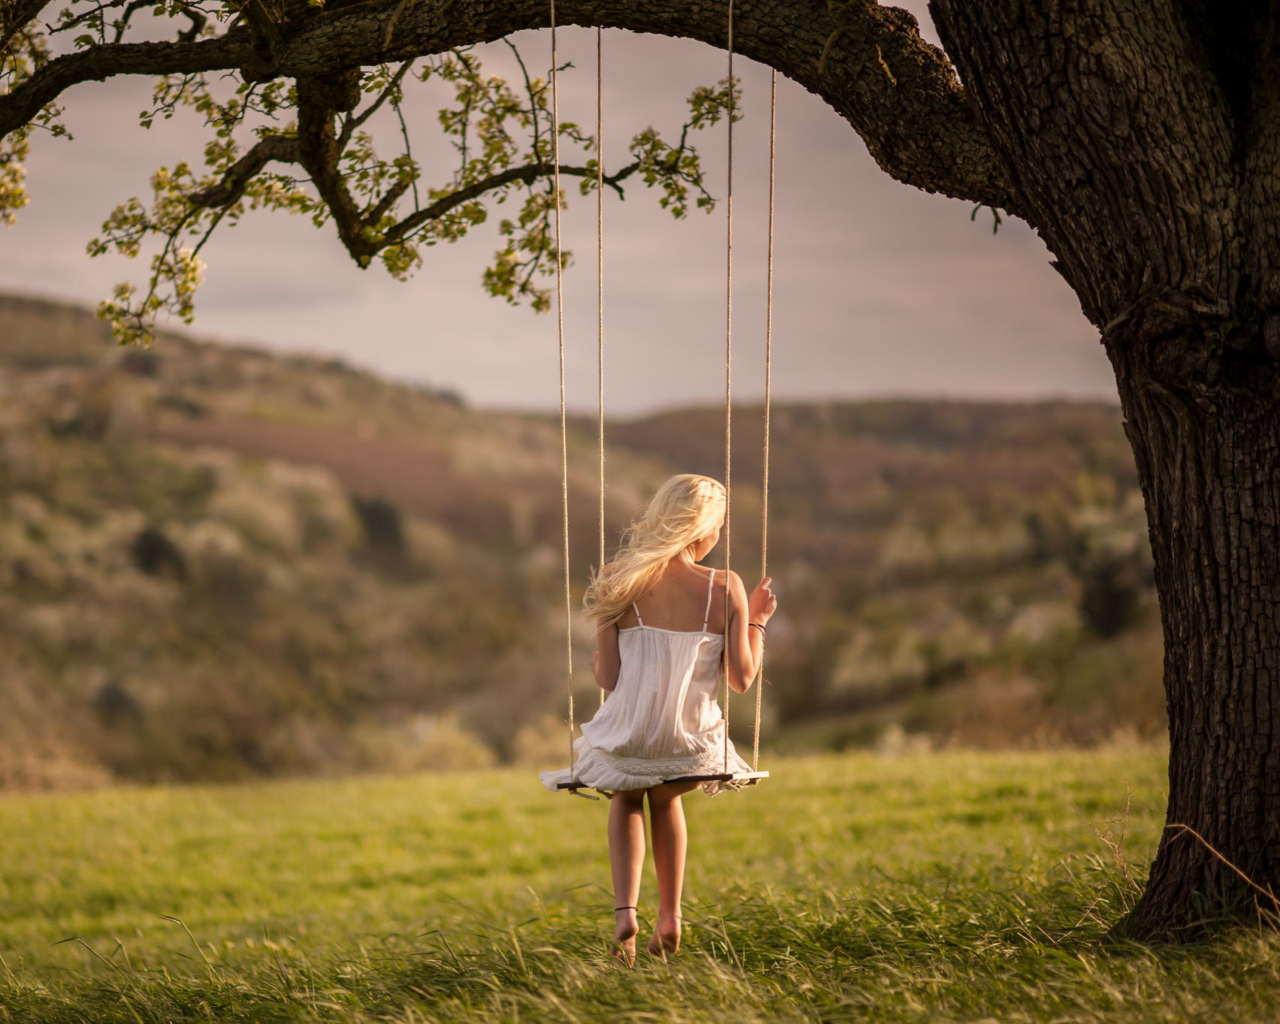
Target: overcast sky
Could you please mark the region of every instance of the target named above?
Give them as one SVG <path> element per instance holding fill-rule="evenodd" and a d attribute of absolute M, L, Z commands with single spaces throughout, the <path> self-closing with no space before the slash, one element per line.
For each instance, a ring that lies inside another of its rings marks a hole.
<path fill-rule="evenodd" d="M 854 131 L 817 98 L 784 79 L 779 89 L 774 388 L 780 399 L 899 395 L 1018 398 L 1061 396 L 1115 399 L 1112 374 L 1096 335 L 1035 234 L 1019 222 L 1006 222 L 993 237 L 988 210 L 970 222 L 971 206 L 899 185 L 877 168 Z M 499 241 L 486 225 L 459 244 L 427 250 L 423 269 L 407 284 L 355 266 L 328 227 L 318 230 L 303 218 L 260 212 L 210 242 L 193 333 L 281 350 L 331 353 L 391 376 L 453 388 L 477 405 L 546 409 L 557 403 L 555 319 L 486 296 L 480 274 Z M 36 136 L 29 165 L 30 204 L 1 238 L 0 289 L 93 304 L 108 296 L 116 280 L 144 281 L 145 263 L 85 256 L 85 246 L 115 203 L 132 195 L 149 196 L 148 179 L 156 166 L 199 158 L 207 132 L 190 110 L 145 132 L 136 121 L 150 94 L 146 79 L 79 85 L 63 97 L 74 142 Z M 616 414 L 724 399 L 724 208 L 675 222 L 638 183 L 606 204 L 607 402 Z M 769 70 L 740 59 L 746 117 L 735 127 L 735 393 L 747 400 L 762 391 Z M 619 165 L 629 137 L 649 123 L 674 134 L 690 90 L 724 77 L 724 53 L 697 43 L 613 31 L 605 33 L 605 149 L 607 166 Z M 565 282 L 570 404 L 577 409 L 595 408 L 595 209 L 574 190 L 563 230 L 578 259 Z M 577 66 L 562 77 L 561 116 L 594 126 L 594 31 L 569 29 L 560 34 L 563 57 Z M 433 117 L 448 95 L 435 83 L 415 86 L 409 111 L 416 152 L 432 181 L 445 182 L 454 158 Z M 724 193 L 724 126 L 697 137 L 715 195 Z M 533 68 L 548 66 L 547 33 L 523 33 L 516 39 Z M 478 51 L 498 74 L 512 70 L 507 50 L 498 43 Z M 911 0 L 911 8 L 934 39 L 922 2 Z"/>

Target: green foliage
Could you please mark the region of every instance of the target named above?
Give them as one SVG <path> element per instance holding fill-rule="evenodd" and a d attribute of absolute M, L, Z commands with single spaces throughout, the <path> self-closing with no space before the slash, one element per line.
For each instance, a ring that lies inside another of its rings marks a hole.
<path fill-rule="evenodd" d="M 361 71 L 356 109 L 325 113 L 333 136 L 332 151 L 310 152 L 308 167 L 324 166 L 314 182 L 302 169 L 304 140 L 298 136 L 298 89 L 284 81 L 241 82 L 230 89 L 220 75 L 163 75 L 156 80 L 152 105 L 138 116 L 143 129 L 190 108 L 212 132 L 199 170 L 189 160 L 155 171 L 148 203 L 135 196 L 117 205 L 87 248 L 90 255 L 150 256 L 145 287 L 122 282 L 98 311 L 120 343 L 150 342 L 158 317 L 169 316 L 190 324 L 206 266 L 201 254 L 219 227 L 235 225 L 249 210 L 268 210 L 307 216 L 318 228 L 332 223 L 356 264 L 367 269 L 376 258 L 390 275 L 403 281 L 421 267 L 424 249 L 458 240 L 488 221 L 492 208 L 511 204 L 516 211 L 496 221 L 501 245 L 480 278 L 487 293 L 544 313 L 550 307 L 550 291 L 539 281 L 556 272 L 553 214 L 567 199 L 554 182 L 552 123 L 547 78 L 530 75 L 520 53 L 512 46 L 522 77 L 516 85 L 486 72 L 471 48 Z M 632 162 L 602 176 L 605 185 L 621 194 L 623 181 L 632 176 L 659 192 L 659 204 L 681 219 L 692 204 L 707 211 L 714 207 L 690 133 L 715 125 L 729 109 L 729 84 L 694 90 L 678 145 L 667 143 L 651 126 L 636 134 L 628 148 Z M 122 0 L 86 1 L 64 8 L 53 31 L 74 33 L 77 48 L 121 40 L 140 6 L 158 17 L 191 21 L 183 39 L 212 35 L 216 23 L 241 14 L 242 3 L 203 4 L 182 0 L 126 5 Z M 403 110 L 406 84 L 422 88 L 434 80 L 452 91 L 452 102 L 437 113 L 440 130 L 457 152 L 457 165 L 448 179 L 435 185 L 424 181 Z M 0 217 L 9 218 L 26 201 L 21 182 L 28 135 L 18 131 L 0 154 Z M 588 157 L 582 166 L 560 161 L 560 175 L 580 177 L 584 196 L 598 186 L 597 141 L 569 120 L 559 122 L 561 149 Z M 47 57 L 40 32 L 28 35 L 28 58 L 16 51 L 8 75 L 10 87 Z M 400 152 L 388 157 L 377 152 L 371 123 L 377 115 L 400 137 Z M 56 131 L 56 109 L 40 115 Z M 573 254 L 561 251 L 564 266 Z"/>
<path fill-rule="evenodd" d="M 0 916 L 0 1015 L 19 1022 L 243 1021 L 538 1022 L 588 1021 L 765 1022 L 1073 1021 L 1082 1024 L 1269 1022 L 1280 997 L 1280 952 L 1274 934 L 1244 929 L 1198 947 L 1145 947 L 1107 938 L 1106 931 L 1132 904 L 1163 823 L 1163 754 L 1134 752 L 774 759 L 772 779 L 747 793 L 685 798 L 690 838 L 684 948 L 667 964 L 642 955 L 631 972 L 606 956 L 611 901 L 603 806 L 542 792 L 530 770 L 228 787 L 112 790 L 86 795 L 0 800 L 0 857 L 6 865 Z M 647 868 L 640 906 L 642 927 L 653 925 L 655 880 Z"/>
<path fill-rule="evenodd" d="M 25 170 L 24 163 L 29 151 L 29 130 L 22 130 L 11 133 L 0 144 L 0 222 L 10 226 L 16 221 L 16 212 L 27 204 L 29 199 L 25 186 Z"/>
<path fill-rule="evenodd" d="M 152 200 L 149 207 L 135 196 L 117 206 L 103 224 L 102 235 L 87 244 L 90 257 L 113 253 L 136 259 L 149 239 L 160 238 L 162 246 L 151 258 L 147 291 L 139 297 L 136 286 L 125 281 L 116 286 L 112 300 L 99 305 L 99 316 L 108 321 L 117 340 L 122 343 L 152 340 L 156 316 L 164 312 L 190 324 L 195 316 L 194 298 L 207 266 L 199 255 L 221 223 L 235 224 L 250 210 L 267 209 L 310 216 L 318 227 L 327 221 L 327 208 L 292 175 L 263 171 L 244 181 L 239 197 L 220 206 L 193 202 L 192 197 L 217 186 L 243 154 L 236 133 L 251 115 L 273 122 L 296 101 L 296 90 L 280 82 L 241 83 L 224 103 L 215 98 L 212 83 L 202 75 L 162 76 L 154 87 L 154 107 L 139 114 L 142 127 L 149 128 L 158 115 L 168 120 L 183 106 L 194 108 L 214 132 L 204 151 L 205 172 L 198 175 L 189 162 L 158 168 L 151 178 Z M 297 135 L 294 125 L 278 129 L 260 123 L 251 132 L 257 140 Z"/>
<path fill-rule="evenodd" d="M 43 107 L 29 124 L 8 134 L 0 143 L 0 224 L 7 226 L 15 222 L 17 212 L 27 204 L 29 197 L 25 187 L 25 162 L 29 154 L 30 138 L 33 131 L 45 130 L 55 137 L 72 138 L 61 121 L 62 108 L 54 102 Z M 10 91 L 28 78 L 52 58 L 43 33 L 29 30 L 16 32 L 0 59 L 0 94 Z"/>

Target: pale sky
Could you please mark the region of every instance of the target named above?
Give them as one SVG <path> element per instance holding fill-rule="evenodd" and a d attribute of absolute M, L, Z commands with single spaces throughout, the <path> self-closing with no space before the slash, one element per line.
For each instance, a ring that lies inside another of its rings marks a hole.
<path fill-rule="evenodd" d="M 779 400 L 902 395 L 983 398 L 1116 398 L 1113 376 L 1099 341 L 1032 230 L 1008 220 L 993 237 L 988 210 L 970 222 L 971 205 L 927 194 L 894 181 L 877 168 L 854 131 L 818 98 L 784 79 L 779 88 L 773 391 Z M 494 228 L 482 225 L 461 243 L 427 250 L 422 271 L 402 285 L 377 267 L 359 271 L 332 234 L 302 218 L 259 212 L 214 239 L 203 254 L 209 265 L 191 332 L 201 337 L 257 344 L 276 350 L 334 354 L 388 376 L 455 389 L 475 405 L 546 409 L 558 402 L 555 319 L 488 297 L 480 288 L 480 273 L 499 242 Z M 36 136 L 28 169 L 31 203 L 1 238 L 0 289 L 94 305 L 120 280 L 145 281 L 146 263 L 84 254 L 114 204 L 134 194 L 149 198 L 148 178 L 158 165 L 199 159 L 208 132 L 190 110 L 145 132 L 136 123 L 151 91 L 147 80 L 123 78 L 78 86 L 63 97 L 74 142 Z M 638 183 L 622 202 L 610 195 L 606 208 L 606 389 L 610 411 L 624 415 L 724 398 L 724 207 L 675 222 Z M 739 58 L 746 117 L 735 128 L 734 392 L 746 401 L 762 393 L 769 71 Z M 689 91 L 725 76 L 724 53 L 698 43 L 612 31 L 605 33 L 605 154 L 608 168 L 622 163 L 629 137 L 650 123 L 674 135 Z M 595 197 L 583 200 L 574 189 L 563 230 L 578 259 L 564 279 L 571 407 L 595 408 Z M 562 76 L 561 116 L 594 126 L 594 31 L 567 29 L 560 33 L 561 56 L 577 66 Z M 442 85 L 418 83 L 410 96 L 414 148 L 432 183 L 445 181 L 454 154 L 434 126 Z M 715 195 L 724 196 L 724 134 L 722 125 L 696 137 Z M 534 70 L 549 64 L 547 33 L 522 33 L 516 40 Z M 506 48 L 496 43 L 479 50 L 492 72 L 512 73 Z M 906 3 L 933 37 L 921 0 Z"/>

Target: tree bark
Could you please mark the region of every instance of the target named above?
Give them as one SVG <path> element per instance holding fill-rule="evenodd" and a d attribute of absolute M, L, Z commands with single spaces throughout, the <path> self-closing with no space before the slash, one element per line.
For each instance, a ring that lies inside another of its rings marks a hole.
<path fill-rule="evenodd" d="M 1147 509 L 1165 644 L 1164 674 L 1170 733 L 1168 824 L 1142 898 L 1122 930 L 1137 937 L 1193 935 L 1207 925 L 1263 910 L 1273 918 L 1280 907 L 1213 854 L 1215 850 L 1261 889 L 1280 893 L 1280 380 L 1275 363 L 1242 356 L 1224 358 L 1196 383 L 1170 378 L 1165 366 L 1195 364 L 1206 340 L 1196 324 L 1188 335 L 1107 338 Z"/>
<path fill-rule="evenodd" d="M 1101 336 L 1113 367 L 1146 504 L 1165 643 L 1165 681 L 1171 738 L 1168 822 L 1144 895 L 1123 928 L 1135 937 L 1183 936 L 1261 902 L 1270 914 L 1280 910 L 1205 846 L 1209 845 L 1262 889 L 1280 892 L 1280 586 L 1280 290 L 1280 246 L 1273 234 L 1277 127 L 1268 88 L 1243 96 L 1238 80 L 1221 77 L 1182 0 L 1088 0 L 1049 5 L 1022 0 L 932 0 L 934 19 L 980 119 L 1009 173 L 1019 210 L 1039 231 Z"/>

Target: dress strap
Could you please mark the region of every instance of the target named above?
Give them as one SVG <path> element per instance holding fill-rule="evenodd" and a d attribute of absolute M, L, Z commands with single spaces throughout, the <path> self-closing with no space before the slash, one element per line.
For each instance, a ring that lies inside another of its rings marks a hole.
<path fill-rule="evenodd" d="M 709 621 L 709 616 L 713 593 L 713 588 L 716 571 L 713 569 L 709 577 L 706 607 L 704 613 L 704 620 L 701 631 L 706 632 Z"/>
<path fill-rule="evenodd" d="M 638 604 L 633 602 L 632 608 L 636 615 L 638 621 L 640 625 L 643 625 L 643 620 L 639 612 L 638 608 Z"/>

